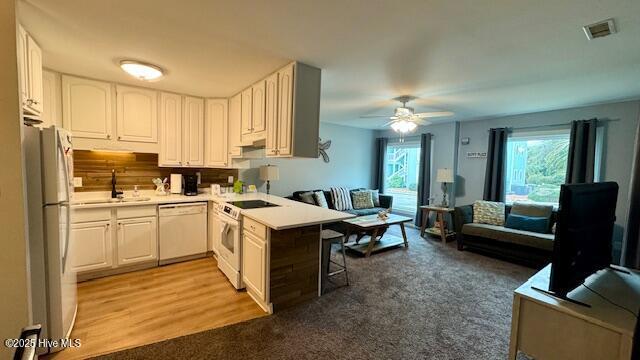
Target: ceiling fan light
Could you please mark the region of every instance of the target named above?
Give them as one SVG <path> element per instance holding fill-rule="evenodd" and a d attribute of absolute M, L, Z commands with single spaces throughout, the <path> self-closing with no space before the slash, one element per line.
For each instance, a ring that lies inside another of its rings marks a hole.
<path fill-rule="evenodd" d="M 417 124 L 411 121 L 404 120 L 400 120 L 395 122 L 390 125 L 393 130 L 397 132 L 402 134 L 407 133 L 414 131 L 417 127 Z"/>
<path fill-rule="evenodd" d="M 122 60 L 120 64 L 121 69 L 130 75 L 140 80 L 145 81 L 152 81 L 156 80 L 160 78 L 164 75 L 163 70 L 159 67 L 155 65 L 140 62 L 132 60 Z"/>

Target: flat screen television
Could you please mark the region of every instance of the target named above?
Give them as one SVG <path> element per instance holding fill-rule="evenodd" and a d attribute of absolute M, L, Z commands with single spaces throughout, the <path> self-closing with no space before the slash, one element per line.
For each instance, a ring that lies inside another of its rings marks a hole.
<path fill-rule="evenodd" d="M 560 198 L 553 250 L 549 289 L 554 295 L 565 298 L 569 292 L 582 284 L 587 277 L 599 270 L 609 267 L 612 261 L 612 240 L 618 189 L 617 183 L 613 182 L 561 185 Z"/>

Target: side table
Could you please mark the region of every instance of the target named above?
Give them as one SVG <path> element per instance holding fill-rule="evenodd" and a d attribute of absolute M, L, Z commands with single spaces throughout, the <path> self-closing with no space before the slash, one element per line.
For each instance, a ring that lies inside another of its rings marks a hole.
<path fill-rule="evenodd" d="M 423 237 L 426 232 L 432 235 L 441 237 L 442 242 L 446 242 L 447 238 L 455 235 L 455 232 L 447 230 L 444 225 L 445 220 L 445 214 L 450 214 L 455 210 L 452 208 L 448 208 L 432 205 L 425 205 L 420 207 L 422 214 L 422 221 L 420 235 Z M 438 226 L 436 229 L 435 224 L 433 228 L 427 228 L 429 219 L 429 212 L 436 212 L 436 222 Z"/>

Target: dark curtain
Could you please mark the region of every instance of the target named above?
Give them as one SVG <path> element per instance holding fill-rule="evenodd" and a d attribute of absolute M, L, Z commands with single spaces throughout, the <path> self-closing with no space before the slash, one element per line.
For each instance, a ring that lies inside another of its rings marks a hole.
<path fill-rule="evenodd" d="M 590 120 L 584 120 L 572 121 L 571 128 L 569 150 L 567 166 L 566 184 L 586 183 L 590 183 L 594 182 L 596 137 L 597 121 L 595 118 Z"/>
<path fill-rule="evenodd" d="M 504 201 L 504 186 L 506 155 L 506 148 L 508 133 L 508 128 L 493 128 L 489 130 L 489 136 L 487 156 L 487 161 L 484 188 L 483 199 L 489 201 Z"/>
<path fill-rule="evenodd" d="M 629 206 L 627 224 L 625 231 L 623 242 L 621 264 L 626 267 L 636 268 L 640 268 L 640 121 L 636 131 L 636 137 L 634 153 L 634 159 L 632 165 L 631 182 L 629 196 Z"/>
<path fill-rule="evenodd" d="M 425 134 L 421 134 L 421 142 L 419 166 L 419 173 L 417 191 L 417 205 L 418 207 L 415 218 L 415 225 L 420 226 L 422 222 L 422 212 L 419 206 L 428 205 L 430 196 L 430 189 L 431 155 L 431 134 L 427 133 Z"/>
<path fill-rule="evenodd" d="M 387 146 L 388 142 L 388 138 L 384 137 L 377 139 L 376 146 L 376 172 L 377 170 L 376 177 L 375 185 L 379 192 L 380 193 L 384 193 L 384 183 L 385 159 Z"/>

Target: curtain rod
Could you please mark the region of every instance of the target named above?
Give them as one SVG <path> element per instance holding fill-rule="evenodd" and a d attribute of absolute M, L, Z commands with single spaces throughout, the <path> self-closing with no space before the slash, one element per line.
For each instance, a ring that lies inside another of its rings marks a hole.
<path fill-rule="evenodd" d="M 551 128 L 560 127 L 571 126 L 572 122 L 566 122 L 568 123 L 564 123 L 550 124 L 533 126 L 519 127 L 504 127 L 510 131 L 515 130 L 533 130 L 543 128 Z M 609 122 L 615 122 L 620 120 L 618 119 L 597 119 L 597 123 L 598 122 L 597 126 L 601 126 L 602 123 Z M 488 132 L 492 129 L 488 129 L 487 132 Z"/>

